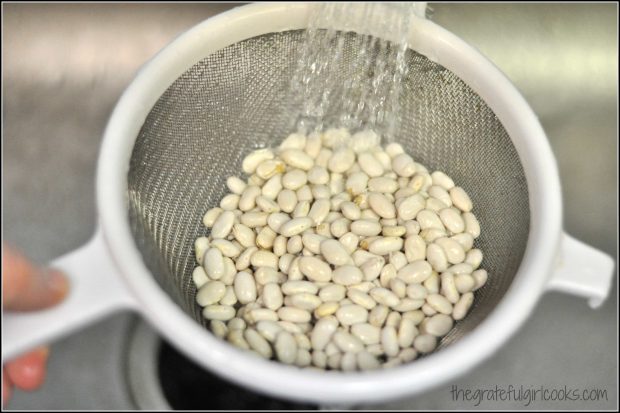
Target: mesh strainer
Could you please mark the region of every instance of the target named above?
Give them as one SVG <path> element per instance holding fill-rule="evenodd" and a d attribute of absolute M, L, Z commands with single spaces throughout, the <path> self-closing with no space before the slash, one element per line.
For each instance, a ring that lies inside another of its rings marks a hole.
<path fill-rule="evenodd" d="M 440 351 L 408 365 L 379 372 L 353 373 L 305 371 L 261 359 L 218 340 L 207 331 L 194 298 L 196 290 L 190 279 L 195 263 L 192 242 L 206 231 L 200 222 L 205 211 L 217 204 L 226 191 L 225 178 L 239 173 L 243 157 L 257 147 L 274 146 L 292 130 L 296 108 L 285 97 L 312 4 L 259 4 L 244 6 L 204 22 L 177 39 L 144 67 L 120 100 L 108 125 L 101 153 L 97 180 L 100 229 L 88 246 L 54 263 L 69 273 L 81 273 L 73 282 L 73 292 L 65 304 L 36 315 L 10 315 L 3 328 L 3 359 L 122 307 L 138 310 L 174 344 L 204 366 L 247 386 L 282 397 L 333 403 L 372 401 L 421 392 L 469 369 L 496 350 L 526 319 L 544 290 L 552 287 L 589 297 L 593 306 L 600 305 L 608 292 L 613 263 L 609 257 L 562 234 L 560 186 L 554 158 L 537 119 L 518 92 L 494 66 L 458 38 L 423 18 L 414 19 L 399 115 L 401 126 L 395 137 L 416 159 L 430 168 L 443 170 L 470 193 L 483 231 L 477 245 L 485 252 L 484 266 L 490 275 L 487 285 L 477 293 L 473 310 L 442 340 Z M 344 60 L 352 58 L 356 35 L 382 35 L 370 27 L 360 28 L 341 27 L 345 39 Z M 113 274 L 120 272 L 131 293 Z M 342 80 L 354 75 L 342 70 Z"/>

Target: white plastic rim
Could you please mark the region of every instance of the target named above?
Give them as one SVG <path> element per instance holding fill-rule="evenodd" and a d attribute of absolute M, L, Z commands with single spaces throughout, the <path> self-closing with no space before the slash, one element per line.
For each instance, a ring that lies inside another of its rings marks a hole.
<path fill-rule="evenodd" d="M 98 164 L 97 181 L 97 201 L 102 231 L 110 252 L 137 300 L 142 314 L 174 345 L 199 364 L 237 383 L 271 395 L 327 404 L 374 402 L 420 393 L 464 373 L 494 353 L 526 320 L 543 292 L 552 270 L 561 235 L 562 211 L 560 184 L 556 163 L 547 139 L 536 117 L 522 96 L 504 75 L 481 54 L 454 35 L 426 19 L 414 18 L 410 41 L 412 48 L 452 71 L 480 95 L 493 110 L 511 137 L 523 165 L 528 186 L 530 209 L 530 230 L 527 247 L 522 262 L 511 286 L 500 303 L 477 328 L 458 341 L 436 353 L 410 364 L 391 369 L 362 373 L 320 372 L 302 370 L 266 360 L 238 349 L 216 338 L 178 307 L 159 286 L 143 262 L 131 234 L 127 210 L 127 173 L 134 142 L 149 112 L 164 91 L 183 73 L 202 58 L 233 43 L 266 33 L 306 28 L 311 4 L 262 3 L 239 7 L 203 22 L 176 39 L 144 66 L 121 98 L 112 115 L 105 133 Z"/>

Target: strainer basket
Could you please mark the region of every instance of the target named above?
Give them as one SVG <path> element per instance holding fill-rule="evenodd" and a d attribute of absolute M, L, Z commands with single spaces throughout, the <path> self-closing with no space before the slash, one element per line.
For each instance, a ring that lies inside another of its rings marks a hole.
<path fill-rule="evenodd" d="M 3 359 L 122 308 L 131 308 L 143 314 L 167 338 L 197 362 L 234 381 L 274 395 L 323 403 L 343 403 L 371 401 L 418 393 L 466 371 L 494 352 L 525 320 L 544 291 L 553 288 L 586 296 L 595 307 L 607 296 L 613 264 L 610 258 L 562 233 L 560 185 L 555 161 L 544 133 L 531 109 L 509 81 L 486 59 L 455 36 L 422 17 L 415 17 L 406 59 L 408 69 L 399 104 L 400 127 L 394 137 L 418 161 L 433 169 L 443 170 L 470 193 L 483 231 L 476 245 L 485 252 L 483 264 L 489 273 L 489 282 L 477 293 L 471 313 L 443 338 L 438 352 L 404 366 L 378 372 L 354 373 L 306 371 L 263 360 L 212 337 L 196 303 L 191 274 L 196 265 L 192 242 L 206 233 L 201 217 L 226 194 L 225 177 L 240 174 L 242 158 L 255 148 L 275 146 L 293 130 L 298 105 L 286 97 L 312 4 L 256 4 L 240 7 L 202 23 L 175 40 L 143 68 L 118 103 L 107 128 L 99 162 L 97 189 L 100 228 L 89 245 L 53 263 L 74 276 L 72 293 L 65 303 L 41 314 L 6 316 L 3 339 Z M 342 26 L 344 63 L 354 55 L 357 36 L 378 35 L 370 26 L 355 31 Z M 343 80 L 355 74 L 343 69 L 339 74 Z M 87 267 L 95 274 L 82 274 Z"/>

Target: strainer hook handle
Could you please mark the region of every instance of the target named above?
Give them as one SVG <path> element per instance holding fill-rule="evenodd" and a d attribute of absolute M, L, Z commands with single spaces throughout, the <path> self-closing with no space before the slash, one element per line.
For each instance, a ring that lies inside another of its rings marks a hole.
<path fill-rule="evenodd" d="M 99 229 L 89 242 L 76 250 L 54 260 L 49 266 L 64 271 L 70 282 L 70 290 L 65 300 L 52 308 L 33 312 L 5 312 L 3 316 L 2 335 L 2 361 L 7 360 L 35 347 L 66 335 L 90 324 L 118 310 L 137 308 L 135 299 L 124 285 L 106 247 L 102 234 Z"/>

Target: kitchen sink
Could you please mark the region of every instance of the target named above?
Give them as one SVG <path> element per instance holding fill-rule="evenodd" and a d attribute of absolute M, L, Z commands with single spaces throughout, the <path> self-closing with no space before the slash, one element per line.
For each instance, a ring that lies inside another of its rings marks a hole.
<path fill-rule="evenodd" d="M 205 19 L 240 4 L 33 4 L 3 3 L 3 238 L 42 264 L 87 242 L 96 227 L 94 184 L 97 155 L 105 124 L 118 98 L 141 65 L 183 31 Z M 617 258 L 617 155 L 618 147 L 617 100 L 618 74 L 617 5 L 612 3 L 470 4 L 430 3 L 432 19 L 479 49 L 517 85 L 540 119 L 559 163 L 565 209 L 564 226 L 568 233 Z M 617 409 L 617 276 L 609 299 L 599 310 L 591 310 L 583 299 L 556 293 L 546 294 L 525 326 L 497 354 L 460 379 L 421 396 L 370 407 L 402 409 L 519 409 Z M 46 384 L 36 393 L 15 392 L 10 409 L 129 409 L 139 407 L 128 390 L 124 353 L 130 328 L 135 322 L 132 315 L 118 314 L 53 344 Z M 487 400 L 478 405 L 453 399 L 451 389 L 491 389 L 499 387 L 605 389 L 607 397 L 592 401 L 536 400 L 527 405 L 524 400 Z"/>

